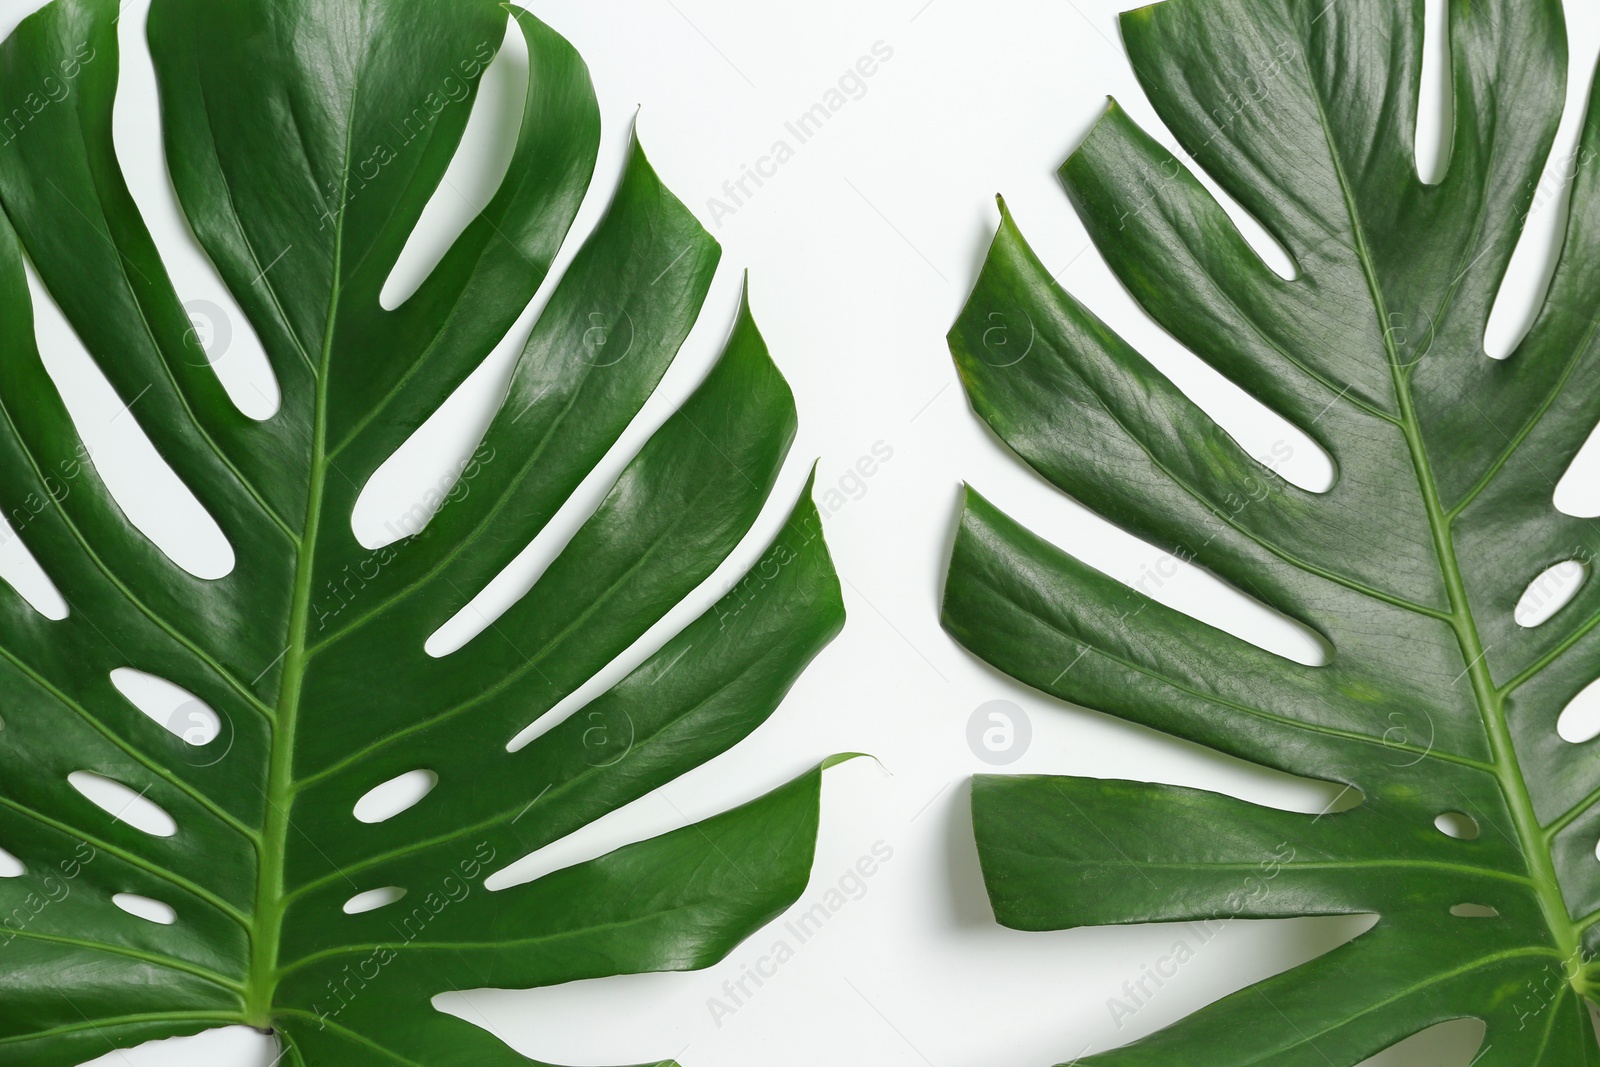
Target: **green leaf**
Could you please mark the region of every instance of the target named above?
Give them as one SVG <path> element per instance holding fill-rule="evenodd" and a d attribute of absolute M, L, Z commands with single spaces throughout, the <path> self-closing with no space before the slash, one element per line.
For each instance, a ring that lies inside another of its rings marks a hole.
<path fill-rule="evenodd" d="M 219 385 L 126 187 L 112 145 L 117 68 L 117 0 L 55 0 L 0 45 L 0 352 L 0 504 L 70 607 L 65 620 L 48 620 L 8 587 L 0 588 L 0 843 L 27 871 L 0 881 L 0 1062 L 21 1067 L 75 1064 L 116 1048 L 235 1022 L 277 1031 L 292 1065 L 531 1063 L 482 1031 L 431 1008 L 431 997 L 456 988 L 533 985 L 711 964 L 799 896 L 810 873 L 821 768 L 737 809 L 498 893 L 483 887 L 486 876 L 707 762 L 757 729 L 844 620 L 839 589 L 808 488 L 755 568 L 623 679 L 567 717 L 556 707 L 695 591 L 742 541 L 767 502 L 797 428 L 793 398 L 744 305 L 721 357 L 693 394 L 650 438 L 530 590 L 477 638 L 439 659 L 423 643 L 524 549 L 614 444 L 657 385 L 703 305 L 721 250 L 633 148 L 611 206 L 550 293 L 481 445 L 436 514 L 415 536 L 369 551 L 351 533 L 355 497 L 374 472 L 506 334 L 546 277 L 589 185 L 599 142 L 599 113 L 585 65 L 565 41 L 524 11 L 509 9 L 530 53 L 531 74 L 509 176 L 412 298 L 385 311 L 379 292 L 460 142 L 481 76 L 513 22 L 488 0 L 155 0 L 149 22 L 172 183 L 191 227 L 260 337 L 283 397 L 269 420 L 245 418 Z M 36 349 L 24 261 L 31 264 L 140 427 L 229 538 L 236 564 L 224 578 L 203 581 L 180 569 L 129 523 L 96 473 Z M 110 673 L 124 666 L 166 679 L 216 710 L 224 732 L 200 749 L 155 722 L 118 691 Z M 153 837 L 86 799 L 68 781 L 79 770 L 114 780 L 171 814 L 177 833 Z M 413 771 L 432 772 L 438 785 L 422 802 L 374 826 L 356 821 L 353 805 L 376 786 Z M 171 927 L 126 915 L 113 896 L 151 897 L 177 912 Z M 355 894 L 404 889 L 404 899 L 358 915 L 343 912 Z M 504 750 L 520 729 L 555 710 L 554 725 L 514 754 Z"/>
<path fill-rule="evenodd" d="M 1600 670 L 1600 584 L 1591 579 L 1546 623 L 1525 629 L 1512 619 L 1522 591 L 1553 563 L 1592 560 L 1600 542 L 1594 523 L 1556 511 L 1552 491 L 1600 417 L 1600 255 L 1599 103 L 1591 102 L 1578 157 L 1556 173 L 1572 181 L 1572 215 L 1548 297 L 1529 335 L 1503 363 L 1484 354 L 1486 322 L 1548 157 L 1565 93 L 1566 39 L 1558 0 L 1478 0 L 1448 4 L 1455 120 L 1444 179 L 1422 183 L 1413 160 L 1422 52 L 1422 0 L 1171 0 L 1121 17 L 1126 49 L 1155 110 L 1187 154 L 1288 250 L 1297 272 L 1288 280 L 1267 267 L 1188 168 L 1112 104 L 1060 173 L 1090 237 L 1127 290 L 1173 338 L 1327 449 L 1338 474 L 1328 493 L 1306 492 L 1256 461 L 1143 357 L 1055 284 L 1008 214 L 949 342 L 975 412 L 1028 464 L 1054 486 L 1143 540 L 1200 566 L 1321 635 L 1333 651 L 1325 666 L 1299 665 L 1202 623 L 1084 565 L 968 492 L 947 580 L 943 624 L 972 653 L 1040 691 L 1279 770 L 1344 786 L 1360 804 L 1320 815 L 1288 813 L 1189 788 L 1065 777 L 979 777 L 972 805 L 983 872 L 999 922 L 1030 931 L 1102 924 L 1369 914 L 1377 925 L 1321 958 L 1237 993 L 1144 1040 L 1078 1062 L 1111 1065 L 1351 1065 L 1443 1020 L 1479 1018 L 1488 1031 L 1475 1067 L 1600 1064 L 1585 998 L 1594 997 L 1600 934 L 1600 782 L 1593 743 L 1567 744 L 1556 733 L 1561 710 Z M 1446 812 L 1470 816 L 1478 834 L 1461 840 L 1434 826 Z"/>

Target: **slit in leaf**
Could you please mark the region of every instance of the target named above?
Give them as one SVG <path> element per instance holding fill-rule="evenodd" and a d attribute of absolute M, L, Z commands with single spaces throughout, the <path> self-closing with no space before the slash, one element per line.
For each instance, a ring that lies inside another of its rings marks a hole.
<path fill-rule="evenodd" d="M 26 873 L 26 866 L 7 850 L 0 848 L 0 878 L 14 878 L 19 877 Z"/>
<path fill-rule="evenodd" d="M 123 822 L 154 837 L 173 837 L 177 831 L 177 824 L 168 813 L 143 795 L 116 781 L 93 772 L 79 770 L 68 774 L 68 782 L 86 798 L 111 815 L 116 822 Z"/>
<path fill-rule="evenodd" d="M 1600 678 L 1586 686 L 1570 701 L 1560 714 L 1557 721 L 1557 732 L 1562 739 L 1570 743 L 1579 744 L 1589 741 L 1600 735 Z"/>
<path fill-rule="evenodd" d="M 438 776 L 432 770 L 414 770 L 395 777 L 369 790 L 354 804 L 353 815 L 359 822 L 370 824 L 384 822 L 413 807 L 428 795 L 438 783 Z"/>
<path fill-rule="evenodd" d="M 260 422 L 271 418 L 281 406 L 281 391 L 267 355 L 239 305 L 192 234 L 179 205 L 161 152 L 150 150 L 150 131 L 161 128 L 157 84 L 149 48 L 144 47 L 142 19 L 129 19 L 119 25 L 118 79 L 113 114 L 114 151 L 128 188 L 190 322 L 188 356 L 196 365 L 209 365 L 233 403 L 244 415 Z"/>
<path fill-rule="evenodd" d="M 139 894 L 119 893 L 112 897 L 113 903 L 120 909 L 128 914 L 155 924 L 167 926 L 173 925 L 177 918 L 176 911 L 168 904 Z"/>
<path fill-rule="evenodd" d="M 121 667 L 111 671 L 111 680 L 123 696 L 154 721 L 190 745 L 200 747 L 210 744 L 221 733 L 221 722 L 216 712 L 193 694 L 165 679 L 133 668 Z"/>
<path fill-rule="evenodd" d="M 346 901 L 342 908 L 343 912 L 348 915 L 357 915 L 377 910 L 399 901 L 406 895 L 406 890 L 400 887 L 389 886 L 356 894 Z"/>
<path fill-rule="evenodd" d="M 375 550 L 418 534 L 447 500 L 458 499 L 472 492 L 477 475 L 497 458 L 493 448 L 481 442 L 521 346 L 507 347 L 503 342 L 370 477 L 358 496 L 351 515 L 352 532 L 365 549 Z"/>
<path fill-rule="evenodd" d="M 1491 906 L 1474 903 L 1460 903 L 1451 907 L 1450 912 L 1451 916 L 1466 918 L 1499 918 L 1499 912 Z"/>
<path fill-rule="evenodd" d="M 1497 360 L 1509 358 L 1526 337 L 1543 308 L 1558 264 L 1571 215 L 1571 195 L 1578 175 L 1595 164 L 1593 151 L 1580 143 L 1586 110 L 1581 98 L 1565 112 L 1551 152 L 1534 187 L 1531 203 L 1521 221 L 1521 233 L 1492 305 L 1483 340 L 1486 355 Z"/>
<path fill-rule="evenodd" d="M 1128 586 L 1153 600 L 1286 659 L 1306 666 L 1319 667 L 1332 663 L 1334 649 L 1320 633 L 1242 591 L 1178 553 L 1164 553 L 1153 562 L 1141 562 L 1132 578 L 1123 579 Z"/>
<path fill-rule="evenodd" d="M 1559 512 L 1578 518 L 1600 518 L 1600 427 L 1596 427 L 1590 435 L 1556 485 L 1552 503 Z"/>

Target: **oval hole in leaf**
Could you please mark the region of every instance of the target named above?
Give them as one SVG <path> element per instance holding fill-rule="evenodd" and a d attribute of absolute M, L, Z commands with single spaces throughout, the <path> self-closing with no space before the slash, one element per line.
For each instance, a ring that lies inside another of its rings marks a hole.
<path fill-rule="evenodd" d="M 1596 427 L 1558 482 L 1554 492 L 1553 503 L 1557 510 L 1572 517 L 1585 518 L 1600 517 L 1600 427 Z"/>
<path fill-rule="evenodd" d="M 1577 744 L 1589 741 L 1600 735 L 1600 678 L 1589 684 L 1574 697 L 1562 711 L 1557 722 L 1557 734 L 1567 742 Z"/>
<path fill-rule="evenodd" d="M 1475 840 L 1479 837 L 1480 829 L 1476 821 L 1471 817 L 1461 812 L 1449 811 L 1441 814 L 1434 820 L 1435 827 L 1448 836 L 1461 840 Z"/>
<path fill-rule="evenodd" d="M 389 886 L 356 894 L 343 904 L 344 914 L 355 915 L 373 911 L 396 902 L 406 895 L 406 890 L 400 887 Z"/>
<path fill-rule="evenodd" d="M 1495 908 L 1486 905 L 1471 903 L 1460 903 L 1451 907 L 1450 914 L 1457 917 L 1476 918 L 1496 918 L 1500 915 Z"/>
<path fill-rule="evenodd" d="M 169 814 L 150 800 L 119 782 L 89 771 L 75 771 L 68 775 L 69 783 L 85 797 L 120 821 L 153 836 L 170 837 L 177 833 L 177 825 Z"/>
<path fill-rule="evenodd" d="M 1418 1067 L 1423 1064 L 1445 1067 L 1473 1067 L 1486 1034 L 1486 1025 L 1478 1019 L 1466 1018 L 1438 1023 L 1412 1035 L 1362 1063 L 1357 1067 Z"/>
<path fill-rule="evenodd" d="M 137 894 L 121 893 L 113 896 L 112 900 L 115 905 L 126 913 L 153 923 L 170 926 L 176 922 L 177 914 L 172 907 L 162 902 Z"/>
<path fill-rule="evenodd" d="M 1535 627 L 1546 621 L 1575 597 L 1587 578 L 1588 570 L 1582 563 L 1571 560 L 1552 565 L 1535 578 L 1524 591 L 1514 611 L 1514 620 L 1525 629 Z"/>
<path fill-rule="evenodd" d="M 210 513 L 159 454 L 138 422 L 150 400 L 142 390 L 121 398 L 84 346 L 29 263 L 27 276 L 36 316 L 35 329 L 44 366 L 59 392 L 98 475 L 130 523 L 176 565 L 199 579 L 219 579 L 229 574 L 235 566 L 234 549 Z"/>
<path fill-rule="evenodd" d="M 483 75 L 473 108 L 455 155 L 420 216 L 381 291 L 380 304 L 387 311 L 396 309 L 419 289 L 463 231 L 490 202 L 510 169 L 526 102 L 529 65 L 526 39 L 515 23 L 511 24 L 499 51 Z M 451 100 L 447 107 L 465 107 L 467 102 Z M 410 133 L 402 130 L 397 136 L 403 141 Z"/>
<path fill-rule="evenodd" d="M 0 847 L 0 878 L 14 878 L 22 876 L 26 871 L 26 867 L 14 855 Z"/>
<path fill-rule="evenodd" d="M 39 613 L 52 621 L 59 621 L 68 617 L 69 607 L 57 588 L 18 535 L 12 521 L 24 526 L 39 514 L 25 505 L 8 516 L 0 516 L 0 577 Z"/>
<path fill-rule="evenodd" d="M 412 770 L 372 788 L 355 803 L 353 811 L 354 817 L 362 823 L 375 824 L 392 818 L 419 803 L 438 783 L 438 776 L 430 770 Z"/>
<path fill-rule="evenodd" d="M 216 712 L 192 694 L 167 680 L 133 668 L 121 667 L 111 671 L 111 680 L 118 690 L 142 712 L 176 736 L 193 746 L 204 746 L 216 738 L 220 732 L 221 724 Z"/>

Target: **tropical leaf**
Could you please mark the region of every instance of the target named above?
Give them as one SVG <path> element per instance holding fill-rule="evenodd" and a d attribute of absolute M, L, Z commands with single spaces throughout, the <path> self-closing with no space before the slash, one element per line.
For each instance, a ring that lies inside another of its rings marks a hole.
<path fill-rule="evenodd" d="M 1465 0 L 1447 5 L 1454 108 L 1447 173 L 1436 185 L 1419 180 L 1414 155 L 1424 23 L 1422 0 L 1173 0 L 1122 15 L 1122 38 L 1151 104 L 1183 149 L 1289 252 L 1296 276 L 1285 280 L 1258 257 L 1188 167 L 1112 104 L 1060 172 L 1084 226 L 1122 284 L 1171 336 L 1312 438 L 1332 456 L 1337 479 L 1327 493 L 1306 492 L 1256 461 L 1143 357 L 1055 284 L 1007 213 L 950 344 L 975 412 L 1052 485 L 1144 540 L 1197 565 L 1322 635 L 1333 652 L 1325 666 L 1296 664 L 1168 608 L 1051 546 L 969 491 L 948 577 L 943 624 L 972 653 L 1045 693 L 1293 774 L 1340 784 L 1361 799 L 1351 810 L 1299 815 L 1172 785 L 1062 777 L 979 777 L 972 807 L 984 877 L 999 922 L 1031 931 L 1101 924 L 1360 914 L 1377 916 L 1371 930 L 1310 963 L 1254 985 L 1124 1049 L 1088 1055 L 1081 1064 L 1351 1065 L 1441 1021 L 1476 1018 L 1487 1026 L 1476 1067 L 1600 1064 L 1588 1010 L 1600 940 L 1600 781 L 1593 742 L 1572 745 L 1557 737 L 1559 713 L 1600 671 L 1600 584 L 1592 580 L 1544 624 L 1524 629 L 1512 615 L 1529 583 L 1559 561 L 1589 563 L 1600 543 L 1594 523 L 1557 512 L 1552 491 L 1599 419 L 1600 184 L 1589 162 L 1600 147 L 1600 104 L 1591 102 L 1578 156 L 1553 173 L 1572 181 L 1572 215 L 1548 297 L 1530 332 L 1505 362 L 1486 357 L 1483 337 L 1497 291 L 1538 187 L 1565 95 L 1566 42 L 1559 0 Z M 1435 826 L 1447 812 L 1470 817 L 1457 836 Z"/>
<path fill-rule="evenodd" d="M 459 143 L 483 72 L 509 30 L 506 7 L 484 0 L 155 0 L 149 22 L 171 179 L 191 227 L 261 338 L 283 400 L 264 422 L 242 416 L 218 382 L 120 174 L 111 131 L 118 67 L 116 0 L 59 0 L 24 21 L 0 49 L 0 203 L 0 504 L 70 608 L 56 621 L 0 588 L 0 843 L 26 870 L 0 884 L 0 1062 L 21 1067 L 75 1064 L 116 1048 L 236 1022 L 276 1031 L 291 1064 L 529 1064 L 483 1030 L 432 1009 L 429 998 L 455 988 L 536 986 L 622 973 L 707 966 L 794 900 L 807 880 L 816 832 L 820 768 L 738 809 L 496 893 L 486 876 L 703 764 L 759 727 L 844 616 L 809 487 L 750 576 L 570 718 L 556 707 L 691 594 L 745 537 L 770 494 L 797 427 L 793 399 L 744 305 L 721 357 L 690 398 L 657 429 L 529 591 L 482 634 L 440 659 L 422 646 L 527 545 L 608 451 L 654 389 L 700 311 L 721 251 L 634 148 L 610 207 L 551 292 L 473 461 L 421 532 L 376 551 L 352 534 L 352 505 L 372 474 L 508 332 L 547 274 L 590 182 L 599 140 L 599 112 L 586 69 L 569 44 L 524 11 L 510 9 L 532 71 L 508 178 L 410 299 L 386 311 L 379 293 Z M 224 578 L 201 581 L 166 558 L 120 511 L 83 448 L 35 346 L 26 259 L 142 429 L 228 538 L 236 564 Z M 165 679 L 215 710 L 224 731 L 199 749 L 134 707 L 111 679 L 124 666 Z M 68 781 L 82 770 L 113 780 L 169 813 L 177 832 L 155 837 L 91 802 Z M 387 821 L 365 826 L 352 809 L 373 787 L 418 770 L 437 778 L 433 794 Z M 177 922 L 165 927 L 123 912 L 113 898 L 129 894 L 169 905 Z M 551 711 L 554 724 L 514 754 L 504 750 L 517 732 Z M 403 901 L 346 915 L 349 898 L 385 889 Z"/>

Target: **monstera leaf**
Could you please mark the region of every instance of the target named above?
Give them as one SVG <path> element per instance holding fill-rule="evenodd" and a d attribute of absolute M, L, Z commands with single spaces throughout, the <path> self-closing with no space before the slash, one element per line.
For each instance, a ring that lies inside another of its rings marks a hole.
<path fill-rule="evenodd" d="M 1550 291 L 1531 331 L 1505 362 L 1487 358 L 1483 341 L 1492 304 L 1536 191 L 1564 99 L 1566 42 L 1558 0 L 1481 0 L 1447 5 L 1455 118 L 1444 179 L 1423 183 L 1413 161 L 1424 25 L 1422 0 L 1172 0 L 1123 15 L 1125 47 L 1155 110 L 1188 154 L 1280 242 L 1297 268 L 1287 280 L 1260 260 L 1190 170 L 1113 104 L 1060 172 L 1095 245 L 1131 294 L 1177 340 L 1326 448 L 1337 474 L 1327 493 L 1305 492 L 1257 462 L 1125 342 L 1057 286 L 1007 214 L 950 343 L 974 410 L 1044 479 L 1115 523 L 1321 633 L 1332 650 L 1325 666 L 1293 663 L 1179 613 L 1084 565 L 968 492 L 948 577 L 943 624 L 974 654 L 1043 692 L 1280 770 L 1345 786 L 1360 803 L 1322 816 L 1285 812 L 1190 788 L 1066 777 L 980 777 L 972 806 L 983 871 L 998 920 L 1014 928 L 1359 914 L 1377 917 L 1369 931 L 1311 962 L 1243 990 L 1144 1040 L 1078 1062 L 1111 1065 L 1351 1065 L 1443 1020 L 1481 1019 L 1487 1030 L 1475 1067 L 1600 1063 L 1585 999 L 1595 996 L 1600 921 L 1600 742 L 1563 742 L 1557 716 L 1600 671 L 1600 584 L 1592 579 L 1543 625 L 1525 629 L 1512 618 L 1522 592 L 1550 566 L 1600 550 L 1596 526 L 1555 510 L 1552 490 L 1600 417 L 1600 182 L 1588 162 L 1600 148 L 1600 105 L 1591 104 L 1578 156 L 1552 173 L 1573 182 L 1571 218 Z"/>
<path fill-rule="evenodd" d="M 817 822 L 820 769 L 738 809 L 496 893 L 486 876 L 715 757 L 756 729 L 843 620 L 839 591 L 808 491 L 754 571 L 622 679 L 568 717 L 557 706 L 713 574 L 762 511 L 797 427 L 793 399 L 744 308 L 722 355 L 698 389 L 650 438 L 530 590 L 480 636 L 439 659 L 423 643 L 528 544 L 612 445 L 655 387 L 700 311 L 720 250 L 634 149 L 609 209 L 548 297 L 477 454 L 432 520 L 416 536 L 370 551 L 351 532 L 359 488 L 507 332 L 546 276 L 592 177 L 600 120 L 586 68 L 567 43 L 525 12 L 511 10 L 532 68 L 509 176 L 413 297 L 386 311 L 379 292 L 461 139 L 481 74 L 512 24 L 491 0 L 155 0 L 149 21 L 172 183 L 193 230 L 259 334 L 282 392 L 281 408 L 264 422 L 241 415 L 211 369 L 119 172 L 111 131 L 118 67 L 116 0 L 59 0 L 25 21 L 0 50 L 0 203 L 0 504 L 70 609 L 56 621 L 0 588 L 0 843 L 26 870 L 0 882 L 0 1062 L 21 1067 L 77 1064 L 119 1047 L 236 1022 L 278 1032 L 286 1065 L 529 1064 L 482 1030 L 431 1009 L 430 997 L 456 988 L 537 986 L 614 974 L 707 966 L 796 898 L 807 880 Z M 204 581 L 177 567 L 128 522 L 90 464 L 35 346 L 24 260 L 31 264 L 141 428 L 226 534 L 236 562 L 226 577 Z M 214 709 L 224 727 L 209 752 L 161 726 L 122 695 L 110 675 L 124 666 L 165 679 Z M 177 832 L 154 837 L 93 803 L 68 780 L 80 771 L 111 779 L 166 811 Z M 369 790 L 414 771 L 437 779 L 432 795 L 385 822 L 363 825 L 351 809 Z M 121 910 L 119 898 L 164 902 L 177 920 L 162 926 Z M 512 754 L 513 736 L 552 711 L 555 725 Z M 343 908 L 358 893 L 372 900 L 403 899 L 357 915 Z"/>

